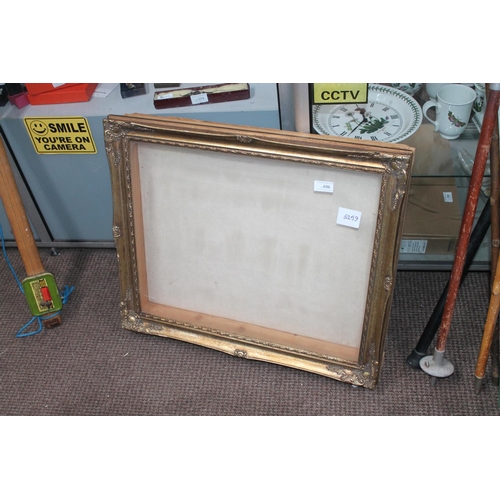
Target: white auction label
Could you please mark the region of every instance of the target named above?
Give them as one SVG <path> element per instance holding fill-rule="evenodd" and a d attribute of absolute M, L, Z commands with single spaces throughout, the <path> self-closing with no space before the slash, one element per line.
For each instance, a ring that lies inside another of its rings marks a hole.
<path fill-rule="evenodd" d="M 358 229 L 360 225 L 361 212 L 355 210 L 339 207 L 337 219 L 337 224 L 355 228 Z"/>
<path fill-rule="evenodd" d="M 330 181 L 325 181 L 315 180 L 314 183 L 314 191 L 317 192 L 322 192 L 333 193 L 334 187 L 334 183 Z"/>
<path fill-rule="evenodd" d="M 158 100 L 170 99 L 174 97 L 173 93 L 160 93 L 162 94 L 158 94 L 157 97 Z"/>
<path fill-rule="evenodd" d="M 209 101 L 208 99 L 208 95 L 205 93 L 199 93 L 201 94 L 196 94 L 189 96 L 191 97 L 191 101 L 193 105 L 196 104 L 205 103 Z"/>
<path fill-rule="evenodd" d="M 404 239 L 401 241 L 400 252 L 401 253 L 426 254 L 427 240 L 410 240 Z"/>
<path fill-rule="evenodd" d="M 445 202 L 452 203 L 453 201 L 453 196 L 452 192 L 443 192 L 444 203 Z"/>

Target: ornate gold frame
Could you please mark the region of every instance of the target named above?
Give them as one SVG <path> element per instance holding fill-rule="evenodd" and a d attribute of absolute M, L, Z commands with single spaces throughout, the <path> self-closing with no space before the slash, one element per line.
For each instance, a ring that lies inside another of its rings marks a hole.
<path fill-rule="evenodd" d="M 119 261 L 122 324 L 125 329 L 172 338 L 215 349 L 235 356 L 279 364 L 373 389 L 377 383 L 382 363 L 414 151 L 411 147 L 243 126 L 236 126 L 185 119 L 134 114 L 123 116 L 109 115 L 104 121 L 104 135 L 112 182 L 114 213 L 113 232 Z M 353 200 L 349 209 L 364 207 L 359 228 L 336 224 L 338 200 Z M 260 256 L 263 244 L 259 230 L 268 231 L 267 224 L 281 224 L 290 221 L 292 230 L 282 232 L 270 229 L 267 238 L 274 246 L 274 267 Z M 236 298 L 220 300 L 217 286 L 206 288 L 216 268 L 227 284 L 223 295 Z M 247 221 L 234 220 L 247 214 L 240 191 L 243 177 L 252 203 Z M 335 186 L 334 193 L 314 192 L 312 180 L 331 180 Z M 237 230 L 248 246 L 229 245 Z M 293 279 L 286 262 L 303 265 Z M 194 244 L 194 232 L 204 232 L 203 245 Z M 329 235 L 320 238 L 315 227 L 317 220 Z M 264 297 L 254 303 L 256 282 Z M 330 279 L 345 271 L 353 279 Z M 206 247 L 216 243 L 221 252 L 209 252 Z M 175 289 L 169 287 L 179 276 L 183 277 Z M 223 223 L 211 219 L 228 213 Z M 193 265 L 189 274 L 179 271 Z M 276 304 L 295 304 L 287 309 Z M 194 181 L 193 193 L 186 186 Z M 205 270 L 209 279 L 202 283 Z M 253 226 L 252 235 L 244 232 Z M 322 301 L 332 305 L 325 308 Z"/>

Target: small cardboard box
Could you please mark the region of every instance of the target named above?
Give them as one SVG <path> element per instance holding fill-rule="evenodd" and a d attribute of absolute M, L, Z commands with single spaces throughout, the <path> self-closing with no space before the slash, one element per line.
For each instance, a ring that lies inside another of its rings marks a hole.
<path fill-rule="evenodd" d="M 453 178 L 417 178 L 412 179 L 411 183 L 400 251 L 402 253 L 437 254 L 454 255 L 460 231 L 462 216 L 459 203 L 457 187 Z"/>
<path fill-rule="evenodd" d="M 81 102 L 89 101 L 98 84 L 77 84 L 34 95 L 28 93 L 30 104 L 35 105 L 57 104 Z"/>

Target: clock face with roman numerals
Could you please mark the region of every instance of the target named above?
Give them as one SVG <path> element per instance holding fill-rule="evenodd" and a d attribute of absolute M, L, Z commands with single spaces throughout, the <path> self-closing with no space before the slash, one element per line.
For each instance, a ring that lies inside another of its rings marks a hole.
<path fill-rule="evenodd" d="M 359 105 L 342 105 L 334 106 L 329 114 L 327 123 L 333 135 L 358 139 L 366 139 L 374 141 L 388 141 L 393 137 L 397 137 L 401 131 L 403 126 L 403 119 L 400 113 L 392 107 L 384 103 L 376 102 L 368 102 L 370 103 Z"/>
<path fill-rule="evenodd" d="M 416 131 L 422 122 L 422 114 L 420 106 L 412 97 L 399 90 L 379 85 L 369 85 L 369 91 L 368 102 L 364 104 L 345 104 L 319 105 L 313 106 L 313 125 L 316 132 L 323 134 L 354 139 L 361 139 L 373 141 L 392 142 L 400 142 Z"/>

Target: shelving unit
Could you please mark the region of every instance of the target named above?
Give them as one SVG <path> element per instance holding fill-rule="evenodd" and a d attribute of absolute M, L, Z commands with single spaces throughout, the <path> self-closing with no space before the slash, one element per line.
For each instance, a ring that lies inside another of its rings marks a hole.
<path fill-rule="evenodd" d="M 421 253 L 417 245 L 414 252 L 400 251 L 399 268 L 409 270 L 428 270 L 451 269 L 459 234 L 462 216 L 466 201 L 470 175 L 475 155 L 480 132 L 478 123 L 472 117 L 464 132 L 458 139 L 448 140 L 441 137 L 439 133 L 434 132 L 434 127 L 424 115 L 422 124 L 416 132 L 402 143 L 415 147 L 416 151 L 405 228 L 403 234 L 403 243 L 416 237 L 428 243 L 426 251 Z M 489 270 L 490 262 L 490 232 L 488 231 L 477 253 L 471 268 L 475 270 Z M 484 182 L 475 219 L 478 219 L 485 203 L 489 203 L 489 168 Z M 421 106 L 429 99 L 423 84 L 421 89 L 413 96 Z M 415 235 L 411 229 L 416 226 L 423 230 L 420 235 Z M 439 240 L 442 244 L 436 245 L 429 244 L 434 240 Z M 419 217 L 419 224 L 415 224 L 414 218 L 417 213 Z M 426 205 L 421 204 L 424 198 Z M 426 199 L 421 194 L 428 195 Z"/>

